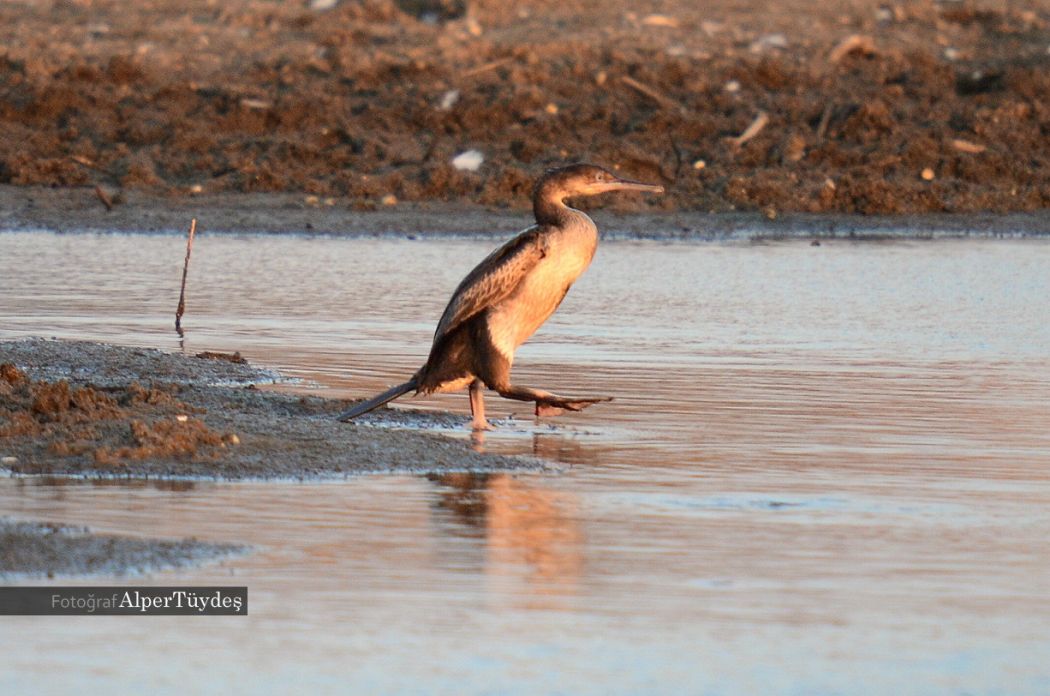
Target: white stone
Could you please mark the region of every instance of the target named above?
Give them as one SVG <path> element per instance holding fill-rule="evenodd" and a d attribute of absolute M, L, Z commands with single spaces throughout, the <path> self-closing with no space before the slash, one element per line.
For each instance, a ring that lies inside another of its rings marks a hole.
<path fill-rule="evenodd" d="M 465 171 L 477 171 L 480 167 L 484 160 L 484 156 L 480 151 L 471 149 L 461 153 L 454 157 L 451 161 L 452 165 L 458 170 Z"/>
<path fill-rule="evenodd" d="M 460 97 L 460 91 L 454 89 L 445 92 L 442 97 L 440 103 L 440 110 L 450 110 L 458 101 Z"/>

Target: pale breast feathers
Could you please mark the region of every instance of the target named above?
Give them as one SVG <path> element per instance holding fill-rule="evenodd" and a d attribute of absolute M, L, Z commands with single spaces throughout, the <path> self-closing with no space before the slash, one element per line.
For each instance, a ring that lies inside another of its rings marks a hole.
<path fill-rule="evenodd" d="M 434 345 L 471 318 L 510 295 L 534 266 L 547 254 L 549 248 L 541 227 L 533 227 L 526 230 L 493 252 L 474 268 L 459 285 L 444 312 L 435 332 Z"/>

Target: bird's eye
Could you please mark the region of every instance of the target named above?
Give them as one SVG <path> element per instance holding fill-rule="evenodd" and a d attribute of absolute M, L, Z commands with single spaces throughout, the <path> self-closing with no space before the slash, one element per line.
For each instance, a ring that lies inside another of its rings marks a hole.
<path fill-rule="evenodd" d="M 603 172 L 598 172 L 595 176 L 596 181 L 602 182 L 601 181 L 606 181 L 606 174 Z"/>

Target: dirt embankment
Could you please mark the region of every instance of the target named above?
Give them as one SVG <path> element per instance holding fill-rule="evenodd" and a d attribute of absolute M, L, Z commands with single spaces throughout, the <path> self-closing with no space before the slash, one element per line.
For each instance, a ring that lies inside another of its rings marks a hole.
<path fill-rule="evenodd" d="M 239 437 L 233 432 L 220 433 L 204 424 L 198 416 L 203 409 L 190 406 L 176 397 L 178 386 L 167 384 L 146 387 L 136 381 L 126 385 L 104 389 L 87 386 L 72 387 L 67 380 L 52 382 L 32 380 L 12 364 L 4 363 L 0 365 L 0 399 L 4 406 L 3 420 L 0 424 L 0 438 L 42 438 L 48 440 L 47 452 L 58 457 L 88 456 L 98 470 L 111 468 L 130 460 L 185 458 L 220 458 L 221 449 L 239 444 Z"/>
<path fill-rule="evenodd" d="M 117 0 L 30 0 L 0 5 L 0 185 L 102 186 L 118 206 L 122 189 L 167 196 L 238 192 L 293 192 L 316 204 L 375 208 L 414 200 L 525 207 L 533 178 L 547 165 L 589 159 L 668 186 L 664 198 L 621 197 L 609 203 L 622 210 L 902 213 L 1043 210 L 1050 205 L 1050 5 L 974 2 L 737 2 L 717 6 L 674 0 L 647 3 L 534 0 L 350 0 L 319 2 Z M 471 148 L 485 159 L 476 171 L 455 168 L 451 160 Z"/>
<path fill-rule="evenodd" d="M 420 430 L 461 427 L 465 421 L 452 415 L 382 411 L 368 419 L 369 424 L 407 425 L 414 429 L 398 429 L 336 422 L 334 417 L 348 406 L 346 401 L 279 394 L 256 388 L 255 381 L 272 382 L 272 375 L 243 364 L 85 342 L 33 340 L 0 342 L 0 467 L 17 474 L 143 477 L 199 477 L 225 479 L 330 477 L 373 472 L 433 472 L 543 469 L 545 465 L 537 460 L 478 453 L 468 443 Z"/>

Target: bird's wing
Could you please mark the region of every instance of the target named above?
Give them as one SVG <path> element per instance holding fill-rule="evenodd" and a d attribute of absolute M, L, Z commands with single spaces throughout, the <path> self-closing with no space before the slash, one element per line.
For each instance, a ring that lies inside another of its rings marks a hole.
<path fill-rule="evenodd" d="M 494 251 L 474 268 L 458 286 L 444 312 L 435 332 L 433 344 L 435 345 L 465 322 L 485 309 L 507 297 L 530 271 L 547 253 L 548 243 L 542 226 L 534 226 L 527 229 Z"/>

